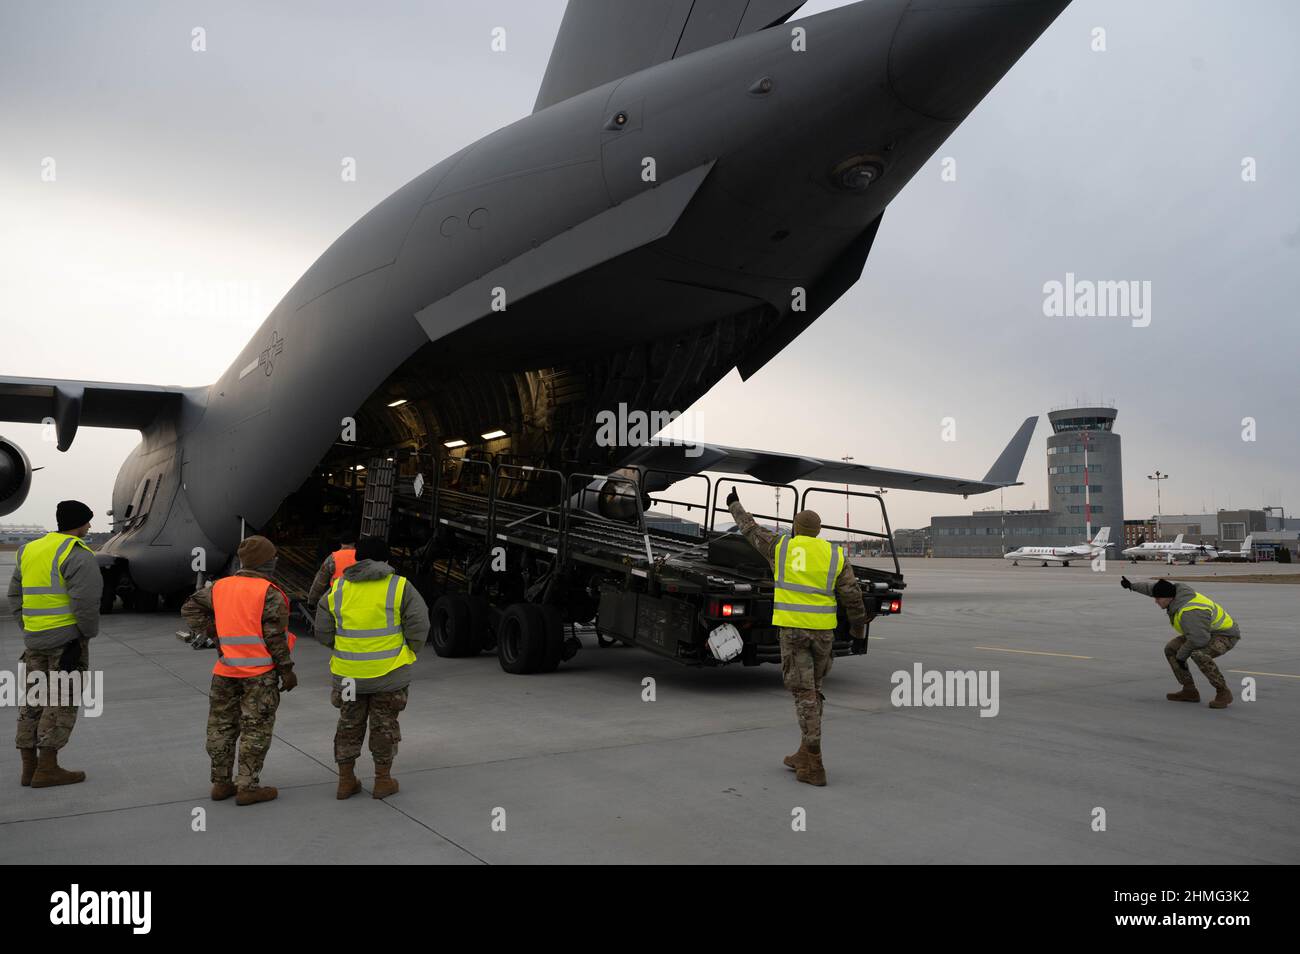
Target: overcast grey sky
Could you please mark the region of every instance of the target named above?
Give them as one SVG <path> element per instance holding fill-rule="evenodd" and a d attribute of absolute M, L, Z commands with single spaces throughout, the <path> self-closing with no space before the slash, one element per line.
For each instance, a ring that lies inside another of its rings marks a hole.
<path fill-rule="evenodd" d="M 1300 509 L 1300 330 L 1299 57 L 1300 5 L 1288 1 L 1076 0 L 889 208 L 861 282 L 751 382 L 728 377 L 697 405 L 706 439 L 949 474 L 981 476 L 1022 417 L 1081 400 L 1114 402 L 1124 443 L 1127 517 L 1148 516 L 1156 504 L 1147 474 L 1157 467 L 1174 475 L 1163 487 L 1165 512 L 1274 504 Z M 202 385 L 214 381 L 287 289 L 336 236 L 390 192 L 455 150 L 530 111 L 563 10 L 562 0 L 350 3 L 5 2 L 0 25 L 0 374 Z M 0 423 L 40 467 L 28 504 L 0 522 L 50 522 L 55 500 L 76 495 L 104 513 L 117 467 L 138 440 L 136 433 L 84 429 L 66 455 L 41 440 L 40 427 Z M 1045 317 L 1042 285 L 1070 272 L 1082 279 L 1151 281 L 1151 321 Z M 895 492 L 888 497 L 894 526 L 924 525 L 932 514 L 965 512 L 997 501 Z M 1046 504 L 1045 417 L 1007 506 Z M 791 402 L 789 381 L 813 373 L 837 382 L 834 395 Z M 340 182 L 341 157 L 357 157 L 358 181 Z M 506 28 L 507 52 L 491 52 L 491 29 Z M 955 417 L 958 440 L 941 441 L 941 419 Z M 957 181 L 941 180 L 941 157 L 956 159 Z M 207 52 L 191 51 L 192 28 L 206 29 Z M 1242 441 L 1242 418 L 1257 420 L 1257 441 Z M 1257 160 L 1257 181 L 1242 181 L 1243 158 Z M 1106 52 L 1090 49 L 1095 27 L 1106 29 Z M 56 182 L 41 181 L 44 158 L 56 160 Z M 802 17 L 842 4 L 810 2 Z"/>

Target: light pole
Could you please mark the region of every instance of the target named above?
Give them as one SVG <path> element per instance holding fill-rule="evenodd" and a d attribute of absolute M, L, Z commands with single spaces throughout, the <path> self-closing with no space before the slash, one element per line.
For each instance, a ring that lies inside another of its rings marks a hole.
<path fill-rule="evenodd" d="M 849 509 L 850 503 L 850 486 L 846 480 L 845 488 L 846 496 L 846 521 L 845 525 L 846 531 L 846 552 L 851 553 L 851 526 Z M 844 456 L 839 458 L 847 464 L 854 460 L 854 456 Z"/>
<path fill-rule="evenodd" d="M 1003 488 L 999 488 L 999 505 L 1001 524 L 1001 550 L 1004 556 L 1007 552 L 1006 541 L 1005 508 L 1003 496 Z"/>
<path fill-rule="evenodd" d="M 1161 536 L 1160 523 L 1161 511 L 1160 482 L 1168 478 L 1171 475 L 1163 474 L 1158 470 L 1152 475 L 1147 475 L 1147 479 L 1156 481 L 1158 507 L 1157 505 L 1157 522 L 1156 530 L 1158 542 Z"/>

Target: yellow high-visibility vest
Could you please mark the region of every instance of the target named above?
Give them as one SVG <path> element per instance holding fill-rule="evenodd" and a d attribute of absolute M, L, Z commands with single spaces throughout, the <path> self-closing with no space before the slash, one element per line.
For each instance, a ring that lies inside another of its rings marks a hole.
<path fill-rule="evenodd" d="M 1211 616 L 1210 632 L 1217 632 L 1229 629 L 1234 625 L 1234 621 L 1225 609 L 1209 598 L 1196 592 L 1188 603 L 1171 616 L 1171 623 L 1176 632 L 1180 635 L 1184 634 L 1181 623 L 1182 614 L 1190 610 L 1204 610 L 1209 612 Z"/>
<path fill-rule="evenodd" d="M 401 666 L 414 662 L 417 657 L 406 644 L 402 634 L 400 608 L 407 580 L 399 575 L 392 574 L 385 578 L 362 581 L 351 581 L 341 577 L 333 582 L 327 599 L 335 624 L 335 638 L 330 666 L 331 672 L 342 677 L 371 678 L 382 676 Z"/>
<path fill-rule="evenodd" d="M 76 619 L 71 610 L 71 602 L 61 568 L 71 554 L 74 546 L 80 546 L 92 552 L 80 538 L 69 534 L 51 532 L 24 546 L 20 570 L 22 581 L 22 625 L 26 632 L 41 632 L 76 624 Z"/>
<path fill-rule="evenodd" d="M 833 630 L 837 623 L 837 603 L 835 593 L 835 582 L 846 561 L 840 546 L 814 537 L 798 535 L 781 537 L 777 544 L 774 568 L 776 587 L 774 598 L 773 624 L 779 627 Z"/>

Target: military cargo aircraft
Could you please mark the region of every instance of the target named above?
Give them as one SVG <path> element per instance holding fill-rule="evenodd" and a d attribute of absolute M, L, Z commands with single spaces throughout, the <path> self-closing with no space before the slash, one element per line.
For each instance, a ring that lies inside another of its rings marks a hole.
<path fill-rule="evenodd" d="M 593 437 L 596 412 L 622 405 L 645 412 L 687 408 L 734 367 L 747 379 L 802 333 L 859 278 L 888 204 L 1062 10 L 1069 0 L 865 0 L 789 23 L 801 0 L 574 0 L 568 6 L 532 113 L 462 149 L 402 186 L 342 234 L 292 287 L 217 381 L 207 387 L 176 387 L 0 375 L 0 420 L 50 424 L 65 451 L 81 426 L 137 429 L 143 438 L 121 467 L 112 493 L 112 535 L 99 552 L 111 590 L 143 609 L 193 588 L 199 553 L 209 574 L 223 572 L 243 535 L 256 529 L 284 545 L 317 543 L 323 528 L 357 518 L 355 494 L 391 463 L 384 478 L 409 499 L 448 455 L 480 456 L 604 474 L 628 464 L 643 448 L 601 445 Z M 789 480 L 830 475 L 838 482 L 970 494 L 1013 484 L 1034 423 L 1029 420 L 985 480 L 951 478 L 710 445 L 707 455 L 673 457 L 684 470 L 714 469 Z M 32 482 L 31 467 L 21 448 L 0 438 L 0 516 L 20 507 Z"/>

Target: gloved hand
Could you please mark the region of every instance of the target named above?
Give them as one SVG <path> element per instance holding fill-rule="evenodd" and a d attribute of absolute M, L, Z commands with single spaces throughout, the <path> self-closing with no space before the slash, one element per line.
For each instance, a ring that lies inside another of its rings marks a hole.
<path fill-rule="evenodd" d="M 734 484 L 731 488 L 730 492 L 726 499 L 726 503 L 728 507 L 735 503 L 739 502 L 739 497 Z"/>
<path fill-rule="evenodd" d="M 81 656 L 81 641 L 77 639 L 66 645 L 61 654 L 59 660 L 58 668 L 60 672 L 70 673 L 78 670 Z"/>
<path fill-rule="evenodd" d="M 1122 576 L 1120 581 L 1122 588 L 1126 589 L 1131 589 L 1132 585 L 1130 581 L 1126 577 Z"/>
<path fill-rule="evenodd" d="M 867 650 L 867 639 L 864 635 L 863 637 L 852 639 L 851 653 L 857 655 L 866 654 Z"/>
<path fill-rule="evenodd" d="M 297 686 L 298 680 L 292 668 L 279 670 L 279 687 L 281 692 L 288 692 Z"/>

